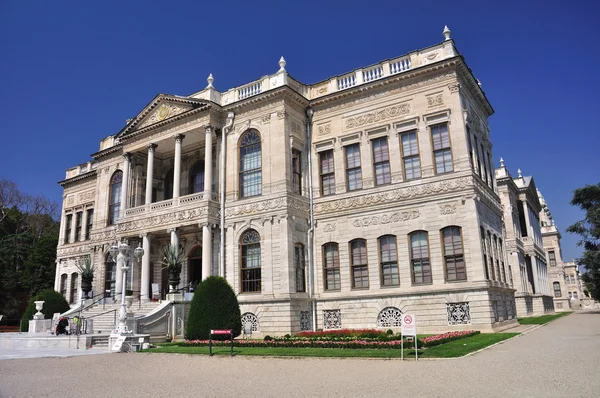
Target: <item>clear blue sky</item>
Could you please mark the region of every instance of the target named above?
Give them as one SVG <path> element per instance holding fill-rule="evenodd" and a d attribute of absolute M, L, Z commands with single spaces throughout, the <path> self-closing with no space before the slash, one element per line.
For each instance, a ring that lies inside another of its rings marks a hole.
<path fill-rule="evenodd" d="M 289 74 L 308 84 L 443 41 L 441 33 L 447 23 L 457 46 L 483 87 L 496 112 L 490 119 L 495 165 L 502 155 L 514 177 L 519 167 L 525 175 L 533 175 L 562 231 L 583 215 L 569 204 L 573 189 L 600 181 L 599 136 L 598 126 L 600 75 L 600 6 L 594 1 L 414 1 L 295 1 L 162 1 L 0 0 L 0 177 L 16 182 L 22 190 L 61 201 L 62 190 L 58 183 L 67 168 L 88 161 L 102 138 L 116 133 L 159 92 L 186 95 L 205 87 L 208 74 L 213 72 L 216 88 L 222 91 L 277 71 L 279 56 L 286 57 Z M 581 254 L 574 237 L 563 232 L 563 252 L 567 259 Z"/>

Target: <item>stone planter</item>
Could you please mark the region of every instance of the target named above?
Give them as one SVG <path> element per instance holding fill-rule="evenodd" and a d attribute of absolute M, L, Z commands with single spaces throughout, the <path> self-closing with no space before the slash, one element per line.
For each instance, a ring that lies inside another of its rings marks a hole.
<path fill-rule="evenodd" d="M 88 299 L 88 295 L 89 293 L 92 289 L 92 281 L 91 279 L 83 278 L 82 277 L 81 288 L 84 294 L 84 298 L 87 299 Z"/>
<path fill-rule="evenodd" d="M 45 302 L 46 301 L 35 301 L 34 303 L 37 311 L 34 315 L 33 319 L 38 320 L 44 319 L 44 315 L 41 311 Z"/>
<path fill-rule="evenodd" d="M 180 268 L 172 267 L 174 268 L 169 268 L 168 273 L 169 277 L 168 281 L 171 288 L 170 292 L 174 292 L 179 284 L 180 284 Z"/>

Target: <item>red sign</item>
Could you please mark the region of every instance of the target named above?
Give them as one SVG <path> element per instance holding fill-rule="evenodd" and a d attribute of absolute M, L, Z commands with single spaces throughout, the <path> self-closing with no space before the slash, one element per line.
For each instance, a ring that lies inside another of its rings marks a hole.
<path fill-rule="evenodd" d="M 408 314 L 404 316 L 404 322 L 407 326 L 412 324 L 413 320 L 412 316 Z"/>
<path fill-rule="evenodd" d="M 226 334 L 230 334 L 233 332 L 230 330 L 211 330 L 211 334 L 219 335 Z"/>

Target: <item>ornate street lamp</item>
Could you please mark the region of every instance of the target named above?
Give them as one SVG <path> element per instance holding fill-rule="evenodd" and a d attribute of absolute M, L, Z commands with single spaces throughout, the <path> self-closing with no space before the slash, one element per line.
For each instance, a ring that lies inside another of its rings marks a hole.
<path fill-rule="evenodd" d="M 131 250 L 130 246 L 126 243 L 122 243 L 118 246 L 114 245 L 108 250 L 114 262 L 117 263 L 118 255 L 121 254 L 121 269 L 123 273 L 122 282 L 122 290 L 121 305 L 119 315 L 119 324 L 117 330 L 119 335 L 128 335 L 133 334 L 133 331 L 129 330 L 127 326 L 126 288 L 127 272 L 129 269 L 129 264 L 134 257 L 136 261 L 140 261 L 144 254 L 144 250 L 139 245 L 135 250 Z"/>

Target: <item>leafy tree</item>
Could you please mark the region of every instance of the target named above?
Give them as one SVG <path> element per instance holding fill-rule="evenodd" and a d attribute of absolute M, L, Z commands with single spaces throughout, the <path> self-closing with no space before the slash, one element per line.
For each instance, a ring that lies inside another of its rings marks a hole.
<path fill-rule="evenodd" d="M 186 339 L 209 339 L 209 334 L 211 329 L 232 329 L 235 338 L 241 334 L 241 315 L 238 300 L 233 290 L 224 278 L 217 276 L 212 276 L 207 278 L 198 285 L 195 290 L 193 299 L 191 303 L 186 334 Z"/>
<path fill-rule="evenodd" d="M 45 301 L 44 305 L 41 311 L 44 315 L 44 319 L 52 319 L 54 313 L 63 313 L 69 310 L 70 306 L 64 297 L 60 293 L 55 291 L 52 289 L 47 289 L 41 291 L 30 300 L 29 304 L 22 317 L 21 331 L 24 332 L 28 331 L 29 324 L 29 320 L 33 319 L 33 316 L 36 312 L 34 301 Z"/>
<path fill-rule="evenodd" d="M 585 218 L 579 221 L 567 228 L 568 232 L 580 235 L 581 239 L 577 244 L 585 249 L 582 257 L 578 260 L 578 264 L 584 265 L 587 271 L 581 277 L 586 284 L 586 288 L 594 299 L 600 300 L 600 183 L 595 185 L 589 185 L 575 190 L 571 205 L 580 207 L 585 213 Z"/>
<path fill-rule="evenodd" d="M 54 235 L 45 235 L 34 243 L 32 250 L 24 264 L 25 268 L 23 278 L 25 284 L 27 285 L 30 296 L 44 289 L 53 288 L 56 269 L 56 250 L 58 243 L 58 236 Z"/>

